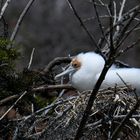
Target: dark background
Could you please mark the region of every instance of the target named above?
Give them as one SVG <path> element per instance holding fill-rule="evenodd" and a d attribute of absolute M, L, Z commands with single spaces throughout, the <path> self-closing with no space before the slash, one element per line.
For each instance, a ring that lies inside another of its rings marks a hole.
<path fill-rule="evenodd" d="M 66 0 L 36 0 L 27 14 L 24 19 L 16 38 L 14 47 L 17 47 L 21 53 L 21 56 L 17 64 L 18 68 L 20 69 L 27 66 L 28 64 L 32 48 L 35 48 L 35 52 L 33 61 L 32 68 L 42 68 L 46 66 L 52 59 L 56 57 L 61 56 L 75 55 L 80 52 L 92 51 L 96 49 L 92 44 L 89 38 L 85 32 L 80 25 L 78 21 L 72 12 Z M 90 0 L 72 0 L 73 3 L 78 13 L 83 20 L 86 20 L 85 24 L 93 35 L 94 35 L 97 42 L 101 36 L 101 33 L 96 19 L 92 19 L 88 20 L 87 19 L 95 16 L 95 12 L 93 6 L 90 2 Z M 4 15 L 9 27 L 9 36 L 10 36 L 17 21 L 19 16 L 29 0 L 12 0 L 7 9 Z M 137 47 L 130 50 L 121 57 L 120 59 L 132 66 L 140 67 L 140 49 L 139 44 Z M 125 41 L 123 46 L 126 46 L 131 43 L 138 38 L 139 34 L 139 29 L 136 32 L 129 36 L 129 38 Z M 126 5 L 124 12 L 126 12 L 130 9 L 139 4 L 139 0 L 127 0 Z M 106 8 L 102 7 L 101 6 L 98 10 L 101 16 L 108 14 Z M 102 18 L 102 23 L 106 30 L 107 26 L 108 28 L 109 23 L 107 18 Z M 121 0 L 116 0 L 117 4 L 117 11 L 120 8 Z M 107 0 L 103 2 L 107 2 Z"/>

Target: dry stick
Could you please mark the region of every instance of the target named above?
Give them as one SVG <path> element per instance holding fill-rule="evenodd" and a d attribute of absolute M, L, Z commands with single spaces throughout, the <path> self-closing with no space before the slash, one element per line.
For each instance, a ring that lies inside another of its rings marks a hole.
<path fill-rule="evenodd" d="M 4 113 L 0 119 L 0 122 L 10 111 L 21 99 L 27 92 L 28 91 L 24 91 L 22 95 L 18 98 L 12 106 Z"/>
<path fill-rule="evenodd" d="M 114 61 L 112 56 L 113 56 L 115 52 L 112 52 L 110 55 L 110 56 L 108 60 L 109 61 L 106 61 L 105 65 L 98 80 L 95 85 L 90 97 L 87 105 L 85 110 L 81 121 L 79 125 L 78 129 L 76 133 L 76 135 L 74 139 L 75 140 L 79 140 L 81 137 L 83 133 L 83 129 L 85 126 L 90 113 L 92 107 L 95 99 L 96 99 L 96 95 L 98 94 L 98 91 L 103 81 L 108 70 L 111 66 L 113 62 Z"/>
<path fill-rule="evenodd" d="M 36 48 L 33 48 L 31 54 L 29 63 L 27 69 L 30 69 L 32 62 L 35 49 Z"/>
<path fill-rule="evenodd" d="M 121 19 L 123 11 L 125 6 L 126 0 L 123 0 L 122 4 L 121 5 L 120 11 L 119 12 L 118 21 Z M 117 32 L 118 30 L 119 32 L 120 26 L 115 27 L 117 28 Z"/>
<path fill-rule="evenodd" d="M 1 10 L 0 15 L 0 21 L 1 19 L 2 18 L 5 11 L 7 7 L 11 1 L 12 0 L 7 0 Z"/>
<path fill-rule="evenodd" d="M 23 20 L 23 19 L 31 6 L 35 0 L 29 0 L 29 1 L 24 9 L 21 14 L 17 22 L 12 34 L 10 38 L 10 41 L 13 42 L 15 38 L 21 24 Z M 10 47 L 10 46 L 9 45 L 9 47 Z"/>
<path fill-rule="evenodd" d="M 68 3 L 71 9 L 78 20 L 85 31 L 91 40 L 93 44 L 97 49 L 99 52 L 104 58 L 105 60 L 105 58 L 102 52 L 101 51 L 100 47 L 98 46 L 95 40 L 95 37 L 92 35 L 84 24 L 81 18 L 78 14 L 71 1 L 72 0 L 67 0 Z"/>
<path fill-rule="evenodd" d="M 19 97 L 19 95 L 14 95 L 7 97 L 1 100 L 0 101 L 0 105 L 4 104 L 5 103 L 10 101 Z"/>
<path fill-rule="evenodd" d="M 69 84 L 62 84 L 64 85 L 60 84 L 62 85 L 45 85 L 35 88 L 34 88 L 30 91 L 35 92 L 42 91 L 42 92 L 47 90 L 51 90 L 54 89 L 52 90 L 63 89 L 75 89 Z"/>
<path fill-rule="evenodd" d="M 113 1 L 114 9 L 114 16 L 113 27 L 116 23 L 117 19 L 117 14 L 116 3 L 117 2 Z"/>

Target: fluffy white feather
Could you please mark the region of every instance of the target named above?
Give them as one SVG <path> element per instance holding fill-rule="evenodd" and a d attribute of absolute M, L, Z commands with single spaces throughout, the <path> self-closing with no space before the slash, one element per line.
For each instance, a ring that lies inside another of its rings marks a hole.
<path fill-rule="evenodd" d="M 61 77 L 61 76 L 66 74 L 71 73 L 71 82 L 73 86 L 74 87 L 79 90 L 81 91 L 88 90 L 92 90 L 100 75 L 105 63 L 104 59 L 100 55 L 93 52 L 89 52 L 87 53 L 81 53 L 79 54 L 74 58 L 75 62 L 73 60 L 70 65 L 70 66 L 67 70 L 56 76 L 56 78 Z M 137 91 L 140 91 L 140 82 L 139 77 L 140 73 L 140 69 L 136 68 L 117 68 L 113 65 L 109 70 L 101 86 L 101 88 L 105 88 L 115 86 L 116 84 L 119 85 L 124 85 L 123 80 L 122 82 L 121 77 L 125 82 L 126 83 L 133 86 L 133 87 L 137 89 Z M 79 67 L 74 67 L 73 63 L 77 63 L 76 62 L 79 64 L 80 63 Z"/>

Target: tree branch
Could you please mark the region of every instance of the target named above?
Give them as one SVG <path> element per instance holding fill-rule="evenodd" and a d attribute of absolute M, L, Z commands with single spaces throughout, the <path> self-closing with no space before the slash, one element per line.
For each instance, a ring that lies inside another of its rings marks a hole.
<path fill-rule="evenodd" d="M 7 0 L 1 10 L 0 15 L 0 21 L 1 19 L 2 18 L 4 13 L 5 13 L 6 9 L 11 1 L 12 0 Z"/>
<path fill-rule="evenodd" d="M 29 1 L 22 12 L 17 22 L 12 34 L 10 38 L 10 41 L 13 42 L 16 36 L 18 31 L 19 31 L 19 28 L 25 16 L 29 9 L 32 5 L 35 0 L 29 0 Z M 9 47 L 10 47 L 10 46 L 9 45 Z"/>

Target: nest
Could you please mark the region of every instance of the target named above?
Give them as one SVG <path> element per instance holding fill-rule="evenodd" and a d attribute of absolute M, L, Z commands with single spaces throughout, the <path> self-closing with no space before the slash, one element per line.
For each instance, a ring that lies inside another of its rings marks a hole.
<path fill-rule="evenodd" d="M 74 139 L 77 130 L 87 104 L 89 98 L 92 91 L 86 91 L 88 92 L 78 93 L 78 95 L 67 97 L 59 97 L 52 103 L 46 107 L 41 109 L 30 115 L 22 118 L 18 120 L 12 120 L 11 123 L 14 128 L 13 135 L 14 139 L 22 138 L 27 139 L 37 139 L 42 140 L 46 139 L 51 140 L 67 140 Z M 89 117 L 83 132 L 84 132 L 80 140 L 105 140 L 110 138 L 110 137 L 121 122 L 126 116 L 136 103 L 136 98 L 131 94 L 133 93 L 128 93 L 128 89 L 125 87 L 120 87 L 118 88 L 112 88 L 108 89 L 100 90 L 95 100 Z M 120 132 L 116 138 L 131 140 L 139 139 L 140 129 L 139 120 L 140 122 L 140 109 L 137 109 L 135 112 L 123 126 Z"/>

